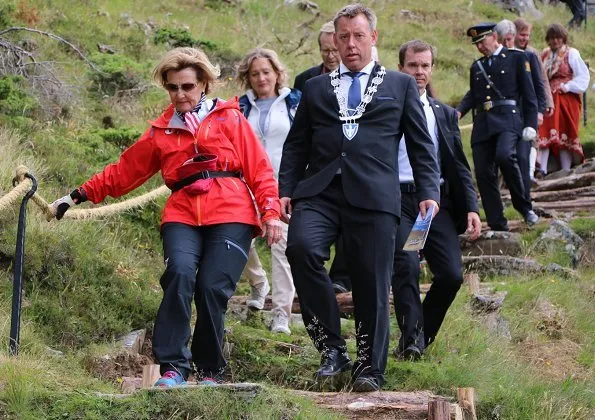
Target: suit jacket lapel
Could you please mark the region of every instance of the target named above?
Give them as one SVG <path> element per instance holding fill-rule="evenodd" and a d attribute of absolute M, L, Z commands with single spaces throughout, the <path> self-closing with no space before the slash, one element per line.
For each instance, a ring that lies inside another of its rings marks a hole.
<path fill-rule="evenodd" d="M 334 92 L 333 88 L 331 84 L 330 72 L 324 75 L 325 79 L 325 88 L 330 98 L 329 98 L 333 108 L 337 113 L 338 116 L 339 111 L 339 107 L 338 100 Z"/>
<path fill-rule="evenodd" d="M 380 70 L 380 66 L 379 64 L 375 64 L 369 76 L 367 84 L 364 90 L 364 94 L 366 92 L 368 88 L 371 84 L 373 79 L 376 75 L 379 70 Z"/>
<path fill-rule="evenodd" d="M 438 139 L 440 147 L 445 147 L 448 148 L 442 152 L 448 150 L 451 155 L 453 154 L 451 146 L 448 139 L 445 135 L 445 131 L 448 126 L 444 109 L 436 100 L 428 96 L 428 100 L 430 104 L 436 118 L 436 123 L 438 127 L 439 139 Z"/>

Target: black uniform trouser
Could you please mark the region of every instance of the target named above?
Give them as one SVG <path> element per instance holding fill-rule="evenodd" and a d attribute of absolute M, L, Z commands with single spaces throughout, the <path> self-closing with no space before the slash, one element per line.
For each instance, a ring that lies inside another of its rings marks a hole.
<path fill-rule="evenodd" d="M 401 335 L 399 345 L 401 353 L 408 345 L 414 344 L 422 350 L 433 341 L 463 281 L 462 257 L 455 224 L 450 212 L 448 198 L 442 195 L 440 210 L 433 220 L 423 251 L 426 260 L 433 275 L 432 285 L 422 304 L 419 289 L 420 261 L 419 252 L 403 251 L 403 247 L 419 212 L 418 200 L 416 193 L 402 193 L 401 218 L 397 233 L 397 239 L 394 260 L 394 271 L 392 282 L 395 312 Z"/>
<path fill-rule="evenodd" d="M 585 18 L 585 8 L 582 0 L 563 0 L 563 2 L 567 4 L 573 15 L 573 17 L 569 23 L 570 24 L 576 24 L 577 26 L 581 24 Z"/>
<path fill-rule="evenodd" d="M 523 182 L 524 189 L 527 200 L 531 203 L 531 177 L 529 165 L 530 155 L 532 143 L 531 141 L 527 141 L 519 140 L 517 147 L 517 158 L 521 175 Z"/>
<path fill-rule="evenodd" d="M 323 352 L 331 346 L 345 350 L 345 341 L 341 335 L 339 310 L 330 279 L 323 263 L 330 258 L 330 247 L 337 237 L 342 233 L 347 266 L 352 282 L 358 353 L 352 374 L 355 378 L 361 375 L 374 376 L 381 386 L 385 380 L 383 376 L 386 365 L 389 337 L 389 293 L 392 270 L 397 221 L 396 215 L 357 208 L 348 203 L 342 190 L 341 176 L 335 176 L 330 185 L 321 193 L 316 196 L 296 201 L 289 226 L 287 256 L 290 263 L 305 326 L 318 351 Z"/>
<path fill-rule="evenodd" d="M 518 134 L 512 131 L 505 131 L 491 137 L 484 141 L 472 143 L 472 148 L 475 172 L 478 187 L 486 215 L 488 225 L 494 230 L 508 230 L 507 220 L 504 216 L 497 173 L 497 168 L 499 168 L 510 191 L 513 206 L 524 218 L 531 209 L 531 202 L 527 198 L 517 158 L 517 144 L 520 140 Z"/>
<path fill-rule="evenodd" d="M 222 352 L 224 329 L 224 316 L 229 298 L 233 295 L 236 285 L 246 263 L 254 227 L 248 224 L 230 223 L 196 227 L 178 223 L 165 223 L 162 228 L 162 236 L 166 269 L 160 280 L 164 295 L 157 314 L 153 335 L 153 353 L 159 364 L 162 375 L 166 370 L 178 370 L 186 379 L 191 371 L 191 361 L 193 361 L 199 377 L 213 377 L 221 374 L 226 364 Z M 190 325 L 193 297 L 198 311 L 190 352 L 187 346 L 191 332 Z"/>
<path fill-rule="evenodd" d="M 335 254 L 329 273 L 330 279 L 333 284 L 337 283 L 341 283 L 347 290 L 351 290 L 351 281 L 347 267 L 347 264 L 345 260 L 345 254 L 343 240 L 342 235 L 340 235 L 335 243 Z"/>

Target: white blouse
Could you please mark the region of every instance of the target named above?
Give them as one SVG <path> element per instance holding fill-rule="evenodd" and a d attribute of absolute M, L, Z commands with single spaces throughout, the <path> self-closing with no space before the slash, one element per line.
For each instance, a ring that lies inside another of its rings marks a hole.
<path fill-rule="evenodd" d="M 580 94 L 587 90 L 589 85 L 590 77 L 588 68 L 582 59 L 578 50 L 574 48 L 570 48 L 568 58 L 570 67 L 574 72 L 573 79 L 563 84 L 569 92 Z"/>

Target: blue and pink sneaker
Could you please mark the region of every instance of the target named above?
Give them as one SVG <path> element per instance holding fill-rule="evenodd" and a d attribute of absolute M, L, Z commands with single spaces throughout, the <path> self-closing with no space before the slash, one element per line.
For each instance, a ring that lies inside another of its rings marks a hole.
<path fill-rule="evenodd" d="M 155 382 L 154 387 L 169 388 L 169 387 L 182 386 L 186 384 L 184 377 L 179 373 L 175 371 L 170 371 L 165 372 L 160 379 Z"/>

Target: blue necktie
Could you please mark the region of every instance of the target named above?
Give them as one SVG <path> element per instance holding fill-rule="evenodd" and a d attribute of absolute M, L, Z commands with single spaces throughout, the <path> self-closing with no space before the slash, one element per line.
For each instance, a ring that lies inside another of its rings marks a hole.
<path fill-rule="evenodd" d="M 350 76 L 353 80 L 350 87 L 348 91 L 348 108 L 355 110 L 358 105 L 360 104 L 361 100 L 361 86 L 359 77 L 366 73 L 360 72 L 347 72 L 346 74 Z"/>

